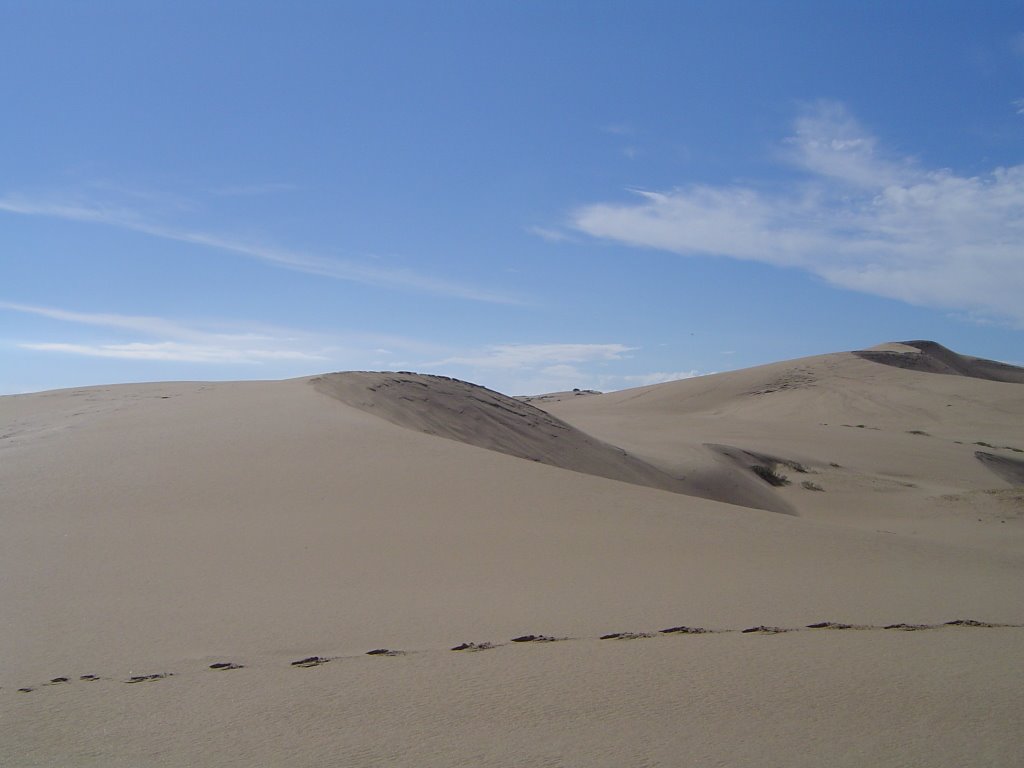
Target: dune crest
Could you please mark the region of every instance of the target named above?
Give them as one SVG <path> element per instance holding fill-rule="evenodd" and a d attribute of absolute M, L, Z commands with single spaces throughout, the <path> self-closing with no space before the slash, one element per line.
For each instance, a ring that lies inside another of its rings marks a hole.
<path fill-rule="evenodd" d="M 916 340 L 901 342 L 891 342 L 852 353 L 865 360 L 915 371 L 952 375 L 1011 383 L 1024 383 L 1024 369 L 1002 362 L 959 354 L 934 341 Z"/>
<path fill-rule="evenodd" d="M 686 485 L 682 480 L 631 455 L 622 449 L 592 437 L 558 418 L 525 402 L 471 383 L 447 377 L 406 372 L 343 372 L 314 377 L 309 380 L 317 391 L 402 427 L 568 470 L 679 493 L 686 493 Z"/>

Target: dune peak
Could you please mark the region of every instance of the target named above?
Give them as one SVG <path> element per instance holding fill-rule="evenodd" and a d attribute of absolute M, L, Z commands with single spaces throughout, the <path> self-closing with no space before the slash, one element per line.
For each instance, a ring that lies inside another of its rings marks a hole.
<path fill-rule="evenodd" d="M 929 340 L 912 340 L 900 342 L 889 342 L 864 350 L 853 351 L 854 355 L 869 361 L 920 372 L 964 376 L 973 378 L 1011 383 L 1024 383 L 1024 368 L 997 361 L 959 354 L 937 342 Z"/>

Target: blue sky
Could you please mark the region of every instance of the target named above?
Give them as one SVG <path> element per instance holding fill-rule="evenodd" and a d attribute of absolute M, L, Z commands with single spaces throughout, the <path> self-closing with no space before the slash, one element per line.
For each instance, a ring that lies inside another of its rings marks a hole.
<path fill-rule="evenodd" d="M 900 339 L 932 338 L 965 353 L 1024 363 L 1024 10 L 1015 2 L 364 2 L 0 2 L 0 394 L 123 381 L 280 378 L 347 369 L 410 369 L 458 376 L 516 395 L 575 387 L 609 390 Z"/>

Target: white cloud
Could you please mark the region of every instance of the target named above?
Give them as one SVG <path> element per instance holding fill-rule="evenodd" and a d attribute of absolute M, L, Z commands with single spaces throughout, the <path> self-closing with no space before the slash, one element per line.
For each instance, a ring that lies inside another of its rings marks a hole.
<path fill-rule="evenodd" d="M 519 304 L 515 298 L 469 285 L 438 279 L 406 269 L 385 269 L 358 263 L 325 258 L 248 240 L 208 232 L 179 228 L 156 223 L 134 210 L 107 204 L 85 204 L 9 196 L 0 199 L 0 211 L 17 214 L 48 217 L 78 222 L 102 224 L 145 234 L 163 239 L 211 248 L 259 260 L 284 269 L 370 285 L 401 289 L 491 303 Z"/>
<path fill-rule="evenodd" d="M 74 339 L 62 333 L 63 338 L 43 341 L 8 339 L 4 340 L 21 348 L 44 352 L 96 357 L 157 361 L 229 364 L 269 364 L 308 361 L 311 365 L 293 375 L 339 366 L 364 368 L 374 360 L 398 350 L 404 354 L 437 355 L 443 351 L 439 345 L 401 336 L 353 331 L 333 331 L 328 335 L 262 324 L 188 323 L 150 316 L 82 312 L 59 308 L 0 301 L 0 310 L 42 317 L 76 326 L 113 329 L 119 338 L 96 338 L 95 332 L 85 338 L 81 328 L 74 331 Z"/>
<path fill-rule="evenodd" d="M 703 374 L 695 370 L 689 371 L 667 372 L 654 372 L 645 374 L 614 376 L 616 377 L 604 377 L 604 388 L 615 389 L 629 387 L 639 387 L 692 378 Z"/>
<path fill-rule="evenodd" d="M 577 240 L 572 235 L 563 231 L 537 226 L 532 226 L 526 229 L 528 232 L 541 238 L 549 242 L 571 242 Z"/>
<path fill-rule="evenodd" d="M 108 328 L 136 337 L 128 341 L 86 340 L 43 342 L 14 342 L 21 348 L 39 351 L 97 357 L 142 360 L 234 364 L 253 364 L 286 361 L 325 361 L 331 359 L 331 348 L 304 334 L 262 326 L 231 332 L 187 325 L 157 317 L 124 315 L 109 313 L 86 313 L 54 308 L 0 301 L 0 309 L 39 316 L 72 324 Z"/>
<path fill-rule="evenodd" d="M 273 361 L 322 361 L 328 359 L 324 356 L 295 350 L 235 347 L 212 344 L 194 344 L 166 341 L 153 343 L 136 342 L 119 344 L 30 343 L 18 344 L 21 348 L 42 351 L 97 357 L 139 360 L 229 364 L 250 364 Z"/>
<path fill-rule="evenodd" d="M 980 176 L 960 176 L 947 169 L 924 169 L 910 159 L 886 157 L 872 137 L 839 105 L 822 102 L 797 119 L 795 135 L 787 141 L 784 156 L 807 174 L 803 182 L 780 182 L 768 191 L 738 185 L 726 186 L 693 185 L 662 192 L 641 191 L 637 202 L 588 204 L 572 213 L 570 226 L 591 236 L 688 255 L 718 255 L 804 269 L 835 285 L 921 305 L 985 313 L 1024 323 L 1024 183 L 1024 165 L 996 169 Z"/>
<path fill-rule="evenodd" d="M 433 366 L 457 365 L 481 368 L 518 369 L 534 369 L 542 367 L 563 366 L 574 363 L 621 360 L 629 352 L 635 349 L 621 344 L 575 344 L 558 343 L 554 344 L 516 344 L 492 345 L 479 352 L 461 356 L 455 356 L 427 364 Z"/>
<path fill-rule="evenodd" d="M 459 353 L 438 360 L 417 364 L 414 368 L 442 373 L 478 383 L 509 395 L 534 394 L 578 388 L 594 388 L 600 376 L 607 371 L 607 366 L 622 364 L 636 348 L 617 343 L 597 344 L 565 343 L 545 344 L 501 344 Z"/>

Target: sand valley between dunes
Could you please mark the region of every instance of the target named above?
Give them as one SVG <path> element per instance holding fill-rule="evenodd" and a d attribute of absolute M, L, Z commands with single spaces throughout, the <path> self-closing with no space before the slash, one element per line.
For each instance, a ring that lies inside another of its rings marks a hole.
<path fill-rule="evenodd" d="M 454 379 L 411 373 L 340 373 L 271 382 L 125 384 L 0 397 L 0 606 L 0 766 L 1018 766 L 1024 759 L 1024 370 L 955 353 L 932 342 L 911 341 L 605 394 L 573 392 L 514 398 Z"/>

